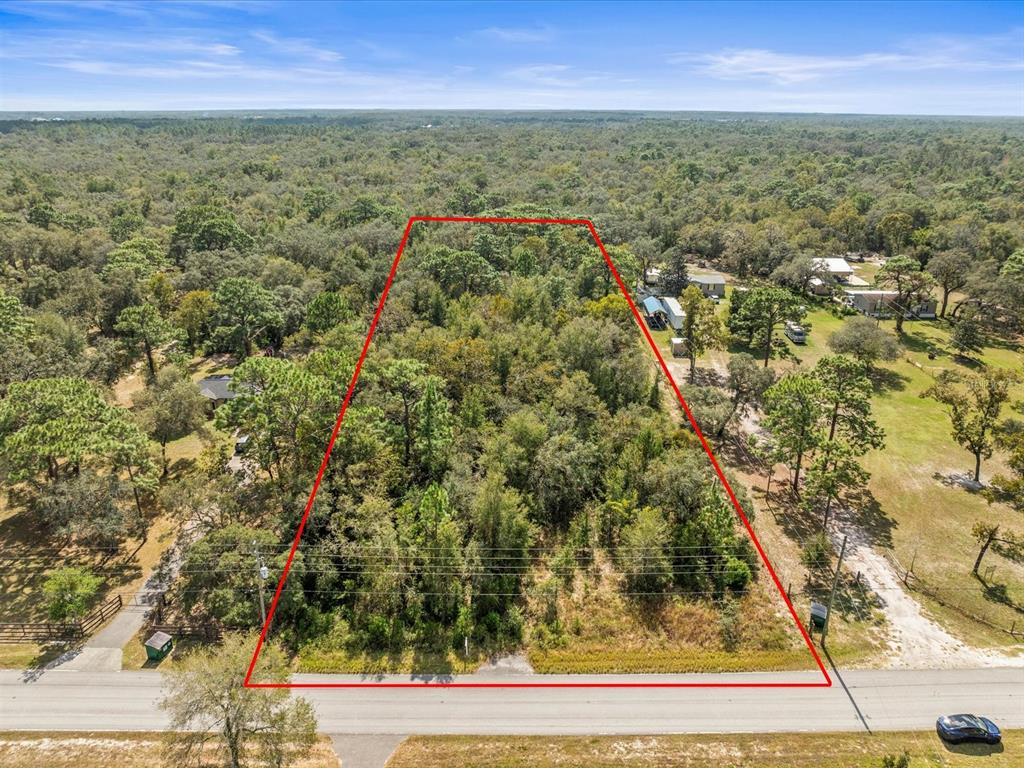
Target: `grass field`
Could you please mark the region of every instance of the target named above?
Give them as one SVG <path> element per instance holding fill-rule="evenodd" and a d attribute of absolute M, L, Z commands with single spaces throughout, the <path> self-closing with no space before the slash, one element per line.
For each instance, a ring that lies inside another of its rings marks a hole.
<path fill-rule="evenodd" d="M 119 768 L 150 768 L 165 764 L 162 755 L 163 734 L 152 733 L 84 732 L 79 733 L 49 732 L 0 732 L 0 764 L 7 768 L 108 768 L 115 765 Z M 339 762 L 327 738 L 322 736 L 308 757 L 294 764 L 295 768 L 338 768 Z M 223 761 L 217 760 L 211 751 L 210 757 L 202 762 L 202 768 L 214 768 L 224 765 Z"/>
<path fill-rule="evenodd" d="M 994 554 L 987 558 L 983 571 L 992 566 L 985 583 L 971 576 L 971 570 L 978 547 L 970 533 L 974 522 L 985 518 L 1012 530 L 1022 530 L 1020 515 L 1002 505 L 989 505 L 982 496 L 949 482 L 949 474 L 973 470 L 973 457 L 953 441 L 947 409 L 937 401 L 920 397 L 941 370 L 970 370 L 973 366 L 948 353 L 949 326 L 942 321 L 906 323 L 902 359 L 879 366 L 885 373 L 873 399 L 874 414 L 887 434 L 886 449 L 867 455 L 864 466 L 871 472 L 869 505 L 861 512 L 860 522 L 870 532 L 876 545 L 890 549 L 907 568 L 913 562 L 915 574 L 942 593 L 943 600 L 1007 628 L 1024 618 L 1024 567 Z M 978 644 L 1014 645 L 1013 637 L 967 619 L 956 610 L 927 601 L 949 627 Z M 843 322 L 823 309 L 810 315 L 813 330 L 806 346 L 794 351 L 808 367 L 829 352 L 826 339 Z M 1024 361 L 1019 350 L 1002 343 L 986 346 L 981 357 L 988 366 L 1020 370 Z M 981 467 L 983 481 L 1005 468 L 998 453 Z M 1024 386 L 1016 386 L 1013 400 L 1024 400 Z M 883 321 L 882 325 L 892 330 L 892 321 Z M 778 367 L 788 369 L 793 364 L 782 362 Z M 1012 409 L 1005 408 L 1004 417 L 1012 415 Z"/>
<path fill-rule="evenodd" d="M 912 767 L 984 765 L 988 768 L 1008 768 L 1021 765 L 1022 753 L 1018 745 L 1024 731 L 1005 733 L 1005 745 L 991 747 L 984 745 L 944 746 L 934 733 L 821 734 L 711 735 L 544 737 L 490 737 L 456 736 L 412 737 L 403 743 L 388 763 L 388 768 L 557 768 L 704 768 L 711 765 L 721 768 L 834 768 L 881 768 L 883 757 L 909 752 Z"/>
<path fill-rule="evenodd" d="M 1001 505 L 989 505 L 983 497 L 949 481 L 949 475 L 973 470 L 973 457 L 953 441 L 947 409 L 937 401 L 920 397 L 942 370 L 977 371 L 981 363 L 958 358 L 949 350 L 950 326 L 946 321 L 907 321 L 904 326 L 901 359 L 880 365 L 873 403 L 875 416 L 888 435 L 886 447 L 865 457 L 865 465 L 872 475 L 858 520 L 881 550 L 889 550 L 906 569 L 911 565 L 920 582 L 939 592 L 941 603 L 919 592 L 915 595 L 944 626 L 971 643 L 983 646 L 1020 647 L 1010 634 L 969 618 L 970 613 L 1005 629 L 1024 626 L 1024 566 L 990 552 L 982 570 L 985 580 L 972 577 L 971 570 L 978 547 L 970 532 L 975 521 L 985 519 L 1024 533 L 1020 515 Z M 826 305 L 809 303 L 807 345 L 786 344 L 791 357 L 770 362 L 779 373 L 812 367 L 820 358 L 831 353 L 826 341 L 845 322 Z M 992 338 L 979 356 L 984 365 L 1023 372 L 1024 361 L 1019 345 Z M 799 552 L 770 530 L 775 523 L 762 519 L 757 528 L 768 528 L 769 550 L 787 572 L 800 573 Z M 744 351 L 740 344 L 726 351 L 715 351 L 700 361 L 703 366 L 724 367 L 730 353 Z M 981 467 L 983 481 L 1006 469 L 999 451 Z M 669 331 L 654 332 L 660 348 L 667 356 Z M 1018 403 L 1024 400 L 1024 385 L 1015 386 L 1012 399 Z M 861 277 L 872 278 L 870 265 L 857 265 Z M 1003 417 L 1020 416 L 1011 405 L 1004 409 Z M 880 325 L 892 332 L 895 323 L 889 319 Z"/>

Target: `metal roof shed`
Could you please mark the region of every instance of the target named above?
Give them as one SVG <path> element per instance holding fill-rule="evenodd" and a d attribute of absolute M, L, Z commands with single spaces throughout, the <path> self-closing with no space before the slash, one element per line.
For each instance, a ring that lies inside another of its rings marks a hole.
<path fill-rule="evenodd" d="M 652 316 L 659 314 L 666 314 L 665 309 L 660 300 L 653 296 L 649 296 L 643 299 L 642 304 L 647 315 Z"/>

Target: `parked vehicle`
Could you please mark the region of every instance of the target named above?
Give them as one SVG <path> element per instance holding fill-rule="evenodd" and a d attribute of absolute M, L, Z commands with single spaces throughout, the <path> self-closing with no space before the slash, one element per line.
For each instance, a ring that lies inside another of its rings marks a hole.
<path fill-rule="evenodd" d="M 1001 731 L 990 719 L 970 714 L 957 714 L 939 717 L 936 723 L 936 729 L 940 738 L 949 743 L 980 742 L 991 744 L 998 744 L 1001 740 Z"/>
<path fill-rule="evenodd" d="M 792 321 L 787 321 L 785 325 L 784 334 L 795 344 L 806 344 L 806 333 L 802 326 Z"/>
<path fill-rule="evenodd" d="M 235 455 L 243 455 L 247 450 L 251 439 L 249 435 L 242 435 L 236 440 L 235 447 Z"/>

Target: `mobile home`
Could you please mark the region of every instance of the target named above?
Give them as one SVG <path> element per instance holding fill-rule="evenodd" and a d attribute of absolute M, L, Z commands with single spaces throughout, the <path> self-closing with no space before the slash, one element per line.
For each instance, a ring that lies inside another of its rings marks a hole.
<path fill-rule="evenodd" d="M 660 297 L 660 301 L 664 308 L 667 320 L 669 324 L 674 330 L 682 330 L 685 314 L 676 298 L 670 297 Z"/>

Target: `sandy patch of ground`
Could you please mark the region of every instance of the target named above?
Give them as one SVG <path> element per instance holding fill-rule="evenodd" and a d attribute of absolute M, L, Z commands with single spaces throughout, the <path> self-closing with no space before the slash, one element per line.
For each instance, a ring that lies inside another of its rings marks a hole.
<path fill-rule="evenodd" d="M 853 525 L 844 522 L 841 527 L 848 538 L 844 564 L 850 571 L 859 572 L 870 590 L 876 593 L 884 604 L 883 608 L 888 622 L 888 643 L 891 653 L 888 666 L 919 669 L 1024 666 L 1024 657 L 1008 656 L 989 650 L 970 647 L 952 635 L 925 615 L 920 604 L 908 594 L 897 572 L 888 559 L 871 547 L 865 534 Z M 830 533 L 838 550 L 840 535 L 835 526 Z"/>

